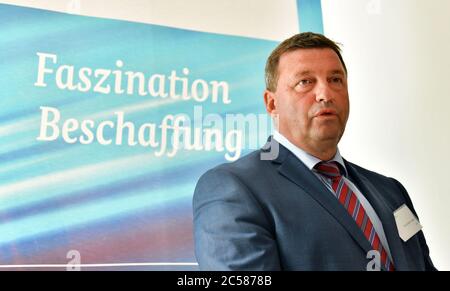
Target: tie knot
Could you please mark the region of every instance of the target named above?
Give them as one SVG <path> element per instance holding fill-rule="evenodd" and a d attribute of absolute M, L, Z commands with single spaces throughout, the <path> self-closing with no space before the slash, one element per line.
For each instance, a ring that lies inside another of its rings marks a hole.
<path fill-rule="evenodd" d="M 334 179 L 341 177 L 341 175 L 339 167 L 337 163 L 338 162 L 320 162 L 316 164 L 314 168 L 321 174 L 329 178 Z"/>

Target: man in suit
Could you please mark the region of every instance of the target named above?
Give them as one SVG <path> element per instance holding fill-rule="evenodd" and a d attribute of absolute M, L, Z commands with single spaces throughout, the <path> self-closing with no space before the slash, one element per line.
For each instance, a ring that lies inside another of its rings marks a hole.
<path fill-rule="evenodd" d="M 208 270 L 434 270 L 423 233 L 420 229 L 414 230 L 414 234 L 405 241 L 400 237 L 394 212 L 402 206 L 411 210 L 412 222 L 416 215 L 406 189 L 397 181 L 360 167 L 341 158 L 337 145 L 344 132 L 349 113 L 349 100 L 347 86 L 347 70 L 337 44 L 322 35 L 313 33 L 301 33 L 282 42 L 271 54 L 266 63 L 266 89 L 263 96 L 267 111 L 273 118 L 277 129 L 265 147 L 229 164 L 224 164 L 208 171 L 198 180 L 193 199 L 195 250 L 200 269 Z"/>

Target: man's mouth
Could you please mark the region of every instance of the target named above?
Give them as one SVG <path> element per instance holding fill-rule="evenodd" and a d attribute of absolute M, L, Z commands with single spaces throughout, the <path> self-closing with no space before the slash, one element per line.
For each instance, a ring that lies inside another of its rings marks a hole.
<path fill-rule="evenodd" d="M 336 110 L 332 109 L 322 109 L 318 111 L 317 111 L 314 116 L 315 117 L 322 117 L 333 116 L 337 116 L 337 114 Z"/>

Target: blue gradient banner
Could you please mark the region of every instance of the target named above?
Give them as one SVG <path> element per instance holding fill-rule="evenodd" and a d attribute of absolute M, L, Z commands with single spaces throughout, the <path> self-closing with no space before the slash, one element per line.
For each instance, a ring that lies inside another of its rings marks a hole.
<path fill-rule="evenodd" d="M 66 264 L 76 256 L 80 264 L 118 264 L 139 263 L 143 265 L 123 265 L 120 269 L 197 269 L 193 250 L 191 201 L 196 181 L 203 172 L 217 164 L 233 160 L 262 145 L 271 129 L 263 104 L 265 60 L 277 42 L 177 29 L 153 25 L 72 15 L 0 4 L 0 169 L 0 265 Z"/>
<path fill-rule="evenodd" d="M 297 0 L 297 5 L 299 25 L 299 32 L 312 32 L 324 34 L 322 11 L 321 4 L 321 0 Z"/>

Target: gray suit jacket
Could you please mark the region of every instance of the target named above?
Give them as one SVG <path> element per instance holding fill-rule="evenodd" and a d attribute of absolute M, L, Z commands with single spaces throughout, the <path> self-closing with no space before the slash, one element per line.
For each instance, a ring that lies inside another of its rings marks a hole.
<path fill-rule="evenodd" d="M 205 270 L 366 270 L 370 259 L 365 258 L 371 246 L 352 218 L 341 204 L 307 167 L 287 149 L 279 144 L 279 156 L 273 160 L 261 160 L 260 154 L 270 149 L 264 148 L 254 152 L 232 163 L 224 164 L 208 171 L 198 181 L 193 200 L 195 250 L 200 269 Z M 396 270 L 435 270 L 429 255 L 429 251 L 422 230 L 405 243 L 399 237 L 393 213 L 398 207 L 405 204 L 416 214 L 407 192 L 399 182 L 345 161 L 349 176 L 365 196 L 380 217 L 390 248 Z"/>

